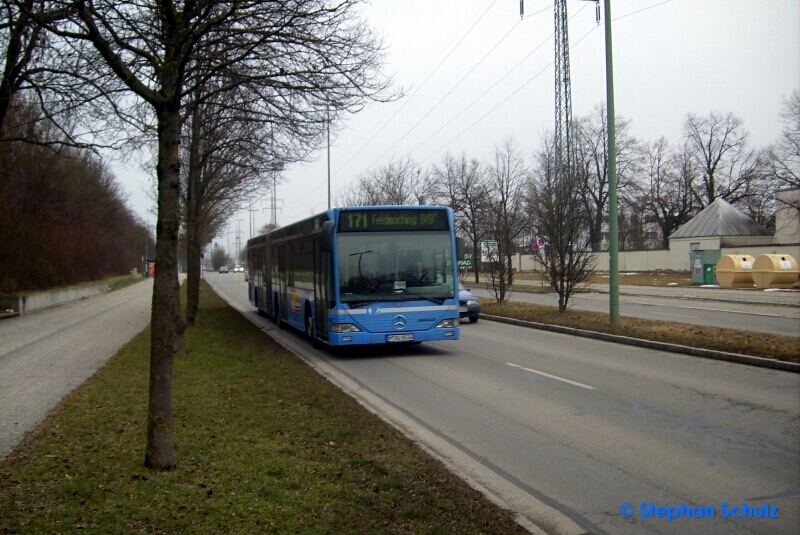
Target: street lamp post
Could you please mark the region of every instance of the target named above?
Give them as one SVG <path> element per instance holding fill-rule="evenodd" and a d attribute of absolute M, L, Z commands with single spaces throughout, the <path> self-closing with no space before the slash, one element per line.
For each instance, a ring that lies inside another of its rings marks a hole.
<path fill-rule="evenodd" d="M 327 131 L 327 208 L 330 209 L 331 207 L 331 169 L 330 150 L 331 146 L 330 141 L 330 110 L 329 105 L 326 105 Z"/>
<path fill-rule="evenodd" d="M 331 172 L 330 157 L 331 153 L 330 132 L 331 119 L 330 114 L 330 103 L 316 100 L 312 104 L 320 106 L 324 104 L 326 108 L 326 126 L 327 148 L 327 208 L 331 209 Z"/>

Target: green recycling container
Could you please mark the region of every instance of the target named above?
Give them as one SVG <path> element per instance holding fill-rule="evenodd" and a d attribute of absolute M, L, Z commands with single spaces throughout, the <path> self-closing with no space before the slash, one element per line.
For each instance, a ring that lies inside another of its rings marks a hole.
<path fill-rule="evenodd" d="M 714 264 L 704 264 L 704 270 L 703 285 L 715 285 L 714 278 Z"/>

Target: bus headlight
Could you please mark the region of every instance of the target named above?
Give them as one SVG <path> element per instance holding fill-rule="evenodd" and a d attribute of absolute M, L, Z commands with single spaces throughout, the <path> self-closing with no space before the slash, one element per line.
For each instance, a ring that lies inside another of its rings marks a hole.
<path fill-rule="evenodd" d="M 357 326 L 353 324 L 349 323 L 335 323 L 331 325 L 331 332 L 336 333 L 340 333 L 361 332 L 361 329 Z"/>
<path fill-rule="evenodd" d="M 442 321 L 437 324 L 436 328 L 451 328 L 458 327 L 459 325 L 459 319 L 457 318 L 452 318 L 454 319 L 450 319 L 444 320 Z"/>

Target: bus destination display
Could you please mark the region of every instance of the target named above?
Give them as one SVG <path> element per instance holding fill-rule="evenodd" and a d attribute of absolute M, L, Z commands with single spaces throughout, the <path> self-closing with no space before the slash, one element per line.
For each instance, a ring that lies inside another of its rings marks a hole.
<path fill-rule="evenodd" d="M 433 231 L 445 231 L 449 229 L 446 211 L 437 209 L 425 210 L 377 210 L 373 209 L 357 210 L 342 210 L 339 215 L 339 232 L 400 231 L 414 230 Z"/>

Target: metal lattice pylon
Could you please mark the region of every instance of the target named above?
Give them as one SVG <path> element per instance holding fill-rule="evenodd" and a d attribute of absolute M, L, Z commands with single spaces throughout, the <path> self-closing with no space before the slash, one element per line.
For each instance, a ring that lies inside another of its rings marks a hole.
<path fill-rule="evenodd" d="M 567 11 L 566 0 L 555 0 L 554 8 L 555 16 L 555 136 L 556 177 L 563 176 L 564 170 L 572 166 L 572 125 L 571 88 L 569 58 L 569 46 L 567 22 Z"/>

